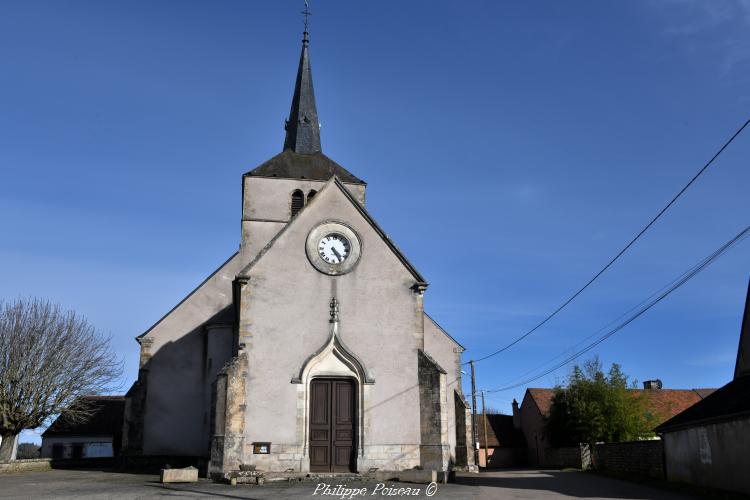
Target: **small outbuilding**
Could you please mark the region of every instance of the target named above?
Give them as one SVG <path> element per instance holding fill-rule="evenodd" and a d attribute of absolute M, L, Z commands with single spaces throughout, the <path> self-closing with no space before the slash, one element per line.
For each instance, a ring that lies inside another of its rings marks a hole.
<path fill-rule="evenodd" d="M 125 400 L 125 396 L 87 396 L 86 401 L 91 405 L 91 411 L 88 417 L 80 421 L 74 422 L 64 413 L 59 416 L 42 435 L 41 458 L 66 459 L 105 458 L 117 456 L 122 438 L 123 419 Z"/>
<path fill-rule="evenodd" d="M 669 480 L 689 483 L 750 494 L 750 428 L 750 332 L 750 288 L 749 284 L 741 331 L 734 379 L 701 401 L 657 427 L 656 432 L 662 435 L 664 443 L 666 475 Z"/>
<path fill-rule="evenodd" d="M 525 464 L 527 460 L 527 452 L 524 438 L 519 426 L 515 426 L 513 416 L 501 414 L 479 414 L 477 418 L 477 430 L 479 446 L 479 467 L 494 468 L 511 467 Z"/>

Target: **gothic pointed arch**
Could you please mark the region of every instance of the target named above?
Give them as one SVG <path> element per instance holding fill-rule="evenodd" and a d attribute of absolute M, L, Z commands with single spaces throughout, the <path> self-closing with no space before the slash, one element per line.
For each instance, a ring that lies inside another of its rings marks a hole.
<path fill-rule="evenodd" d="M 362 384 L 374 384 L 375 380 L 370 376 L 364 364 L 358 356 L 346 346 L 336 333 L 333 333 L 326 342 L 325 344 L 307 358 L 302 364 L 297 374 L 290 383 L 299 384 L 305 383 L 312 369 L 324 362 L 335 359 L 350 370 Z"/>

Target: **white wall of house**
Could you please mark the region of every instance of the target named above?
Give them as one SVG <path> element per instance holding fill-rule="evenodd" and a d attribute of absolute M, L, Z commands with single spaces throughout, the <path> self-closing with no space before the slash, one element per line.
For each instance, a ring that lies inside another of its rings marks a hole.
<path fill-rule="evenodd" d="M 44 437 L 42 441 L 41 458 L 55 458 L 54 453 L 55 445 L 62 446 L 62 454 L 61 458 L 69 459 L 74 457 L 74 445 L 82 445 L 82 454 L 81 458 L 105 458 L 114 456 L 111 436 L 58 436 L 54 437 Z"/>
<path fill-rule="evenodd" d="M 750 468 L 750 417 L 746 417 L 671 431 L 664 434 L 666 473 L 668 480 L 689 483 L 750 494 L 750 477 L 747 473 Z"/>

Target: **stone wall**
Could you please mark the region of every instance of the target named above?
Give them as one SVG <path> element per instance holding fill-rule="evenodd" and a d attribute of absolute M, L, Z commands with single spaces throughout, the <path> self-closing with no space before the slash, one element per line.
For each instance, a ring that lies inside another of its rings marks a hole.
<path fill-rule="evenodd" d="M 5 473 L 15 473 L 50 470 L 52 468 L 51 463 L 51 459 L 47 458 L 41 459 L 18 460 L 7 462 L 0 462 L 0 474 Z"/>
<path fill-rule="evenodd" d="M 213 476 L 220 476 L 227 471 L 238 470 L 243 462 L 244 454 L 244 414 L 246 407 L 246 389 L 245 384 L 248 369 L 247 358 L 245 352 L 240 352 L 219 374 L 214 384 L 212 397 L 213 405 L 211 420 L 213 427 L 210 461 L 208 465 L 208 473 Z"/>
<path fill-rule="evenodd" d="M 418 366 L 420 409 L 421 438 L 420 455 L 420 464 L 423 469 L 440 471 L 448 469 L 449 450 L 447 435 L 447 411 L 445 397 L 445 372 L 431 357 L 419 349 L 418 354 Z"/>
<path fill-rule="evenodd" d="M 544 467 L 585 469 L 592 468 L 600 472 L 637 477 L 649 477 L 661 479 L 665 478 L 664 467 L 664 449 L 662 440 L 650 440 L 633 442 L 613 443 L 604 443 L 595 445 L 592 454 L 589 450 L 589 446 L 585 444 L 575 447 L 546 448 L 543 454 L 544 460 L 542 464 Z"/>
<path fill-rule="evenodd" d="M 454 403 L 455 427 L 456 440 L 455 457 L 455 467 L 466 467 L 468 464 L 468 454 L 472 454 L 473 459 L 472 449 L 467 446 L 467 442 L 472 442 L 467 431 L 467 408 L 460 393 L 455 389 L 453 393 Z"/>
<path fill-rule="evenodd" d="M 542 461 L 541 465 L 545 467 L 556 468 L 568 468 L 583 469 L 588 468 L 590 462 L 588 448 L 587 444 L 573 447 L 545 448 L 541 454 Z"/>
<path fill-rule="evenodd" d="M 662 440 L 648 440 L 631 442 L 599 444 L 595 445 L 592 460 L 594 469 L 602 472 L 642 477 L 648 477 L 660 479 L 665 478 L 664 465 L 664 448 Z"/>
<path fill-rule="evenodd" d="M 16 460 L 8 462 L 0 462 L 0 474 L 7 473 L 18 473 L 47 471 L 53 469 L 91 469 L 112 468 L 115 464 L 115 460 L 111 457 L 102 457 L 98 458 L 70 459 L 54 460 L 50 458 L 26 459 Z"/>

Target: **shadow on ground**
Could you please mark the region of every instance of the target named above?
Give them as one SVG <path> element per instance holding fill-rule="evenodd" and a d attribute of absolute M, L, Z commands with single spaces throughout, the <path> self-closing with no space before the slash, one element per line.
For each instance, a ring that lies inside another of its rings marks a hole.
<path fill-rule="evenodd" d="M 672 493 L 650 488 L 650 494 L 645 498 L 644 493 L 644 486 L 622 480 L 607 478 L 590 473 L 576 471 L 513 469 L 502 469 L 504 470 L 489 471 L 476 475 L 461 475 L 456 478 L 456 483 L 471 486 L 475 486 L 501 488 L 513 490 L 547 491 L 570 497 L 585 498 L 640 499 L 648 498 L 661 499 L 683 498 Z"/>

